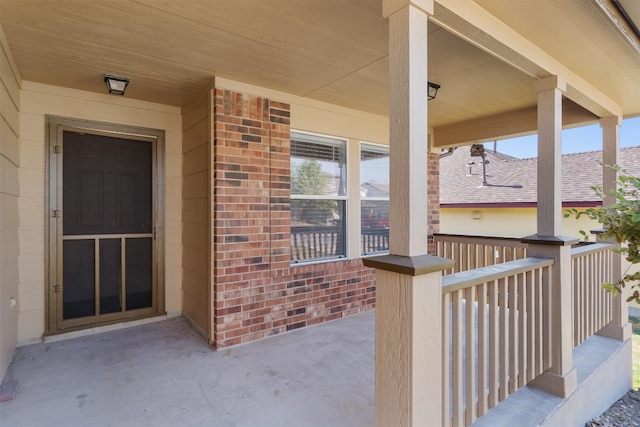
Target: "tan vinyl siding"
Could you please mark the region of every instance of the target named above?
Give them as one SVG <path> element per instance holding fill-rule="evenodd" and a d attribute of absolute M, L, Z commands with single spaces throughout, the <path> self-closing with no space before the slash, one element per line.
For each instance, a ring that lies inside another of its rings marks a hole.
<path fill-rule="evenodd" d="M 25 343 L 40 340 L 45 329 L 45 256 L 45 228 L 44 224 L 45 180 L 45 116 L 50 115 L 159 129 L 165 131 L 165 219 L 165 307 L 168 314 L 177 314 L 181 311 L 182 265 L 182 233 L 181 222 L 182 138 L 180 108 L 173 107 L 104 94 L 98 94 L 25 81 L 20 92 L 20 154 L 21 158 L 20 179 L 20 290 L 19 341 Z"/>
<path fill-rule="evenodd" d="M 211 341 L 212 330 L 211 323 L 212 319 L 211 284 L 211 244 L 210 223 L 212 215 L 210 197 L 212 175 L 211 164 L 211 134 L 210 129 L 212 118 L 209 90 L 205 90 L 182 110 L 183 142 L 183 194 L 183 314 L 207 339 Z"/>
<path fill-rule="evenodd" d="M 19 151 L 19 114 L 18 109 L 20 102 L 20 78 L 14 71 L 13 62 L 1 28 L 0 29 L 0 326 L 0 376 L 3 376 L 11 360 L 18 338 L 18 316 L 20 296 L 18 287 L 19 279 L 19 244 L 18 240 L 19 214 L 19 198 L 20 194 L 19 177 L 20 156 Z M 13 297 L 17 304 L 12 308 L 10 302 Z"/>

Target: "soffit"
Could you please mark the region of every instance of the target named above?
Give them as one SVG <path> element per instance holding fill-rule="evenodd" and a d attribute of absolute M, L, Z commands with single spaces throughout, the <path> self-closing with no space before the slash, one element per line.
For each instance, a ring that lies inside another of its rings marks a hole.
<path fill-rule="evenodd" d="M 430 125 L 435 127 L 447 124 L 456 123 L 475 118 L 480 114 L 487 116 L 536 105 L 536 96 L 533 90 L 533 79 L 502 61 L 430 22 L 428 41 L 428 56 L 429 80 L 440 85 L 437 97 L 428 104 Z M 368 104 L 373 112 L 388 115 L 388 71 L 389 67 L 388 54 L 385 57 L 309 94 L 311 98 L 356 108 L 364 102 Z M 353 98 L 354 93 L 360 93 L 359 97 Z"/>
<path fill-rule="evenodd" d="M 538 1 L 522 0 L 474 0 L 477 4 L 550 55 L 595 87 L 601 90 L 622 107 L 627 114 L 640 114 L 640 40 L 628 31 L 609 0 L 585 0 L 577 1 L 555 0 Z"/>
<path fill-rule="evenodd" d="M 184 105 L 215 76 L 227 78 L 382 115 L 388 115 L 388 21 L 382 17 L 381 1 L 243 1 L 175 0 L 168 2 L 149 0 L 64 2 L 56 0 L 40 1 L 0 0 L 0 20 L 17 66 L 24 80 L 104 93 L 103 73 L 107 73 L 131 77 L 126 97 L 172 105 Z M 430 104 L 430 126 L 437 126 L 533 105 L 532 79 L 492 56 L 431 23 L 429 44 L 430 80 L 442 85 L 438 98 Z"/>
<path fill-rule="evenodd" d="M 105 93 L 103 73 L 128 76 L 132 79 L 126 97 L 176 106 L 184 105 L 217 76 L 382 115 L 388 114 L 388 22 L 382 16 L 381 0 L 345 1 L 178 0 L 166 1 L 149 0 L 73 1 L 49 0 L 0 0 L 0 21 L 21 76 L 25 80 L 101 93 Z M 517 70 L 499 58 L 430 23 L 429 50 L 429 80 L 442 85 L 437 99 L 429 103 L 429 126 L 437 127 L 535 106 L 536 97 L 532 89 L 534 77 Z M 587 57 L 608 63 L 613 61 L 610 54 L 601 50 L 591 51 L 593 45 L 582 47 L 563 38 L 554 41 L 542 34 L 566 25 L 569 19 L 552 0 L 522 1 L 476 0 L 524 35 L 530 26 L 538 29 L 528 36 L 557 56 L 568 55 L 581 68 Z M 577 70 L 601 84 L 603 70 Z M 629 83 L 625 81 L 613 88 L 630 98 Z M 552 15 L 553 25 L 530 25 L 548 14 Z M 575 27 L 569 35 L 583 38 Z M 615 77 L 625 73 L 615 69 Z"/>
<path fill-rule="evenodd" d="M 301 3 L 295 8 L 283 7 L 283 2 L 240 1 L 112 1 L 108 2 L 12 1 L 2 0 L 1 22 L 16 62 L 24 79 L 99 92 L 103 91 L 101 77 L 105 72 L 130 76 L 132 80 L 127 96 L 174 105 L 183 105 L 215 75 L 258 84 L 301 95 L 305 94 L 375 60 L 386 53 L 385 22 L 366 2 L 347 2 L 340 8 L 342 13 L 335 13 L 322 2 L 314 2 L 312 7 Z M 380 27 L 363 31 L 357 22 Z M 351 25 L 348 16 L 362 16 Z"/>

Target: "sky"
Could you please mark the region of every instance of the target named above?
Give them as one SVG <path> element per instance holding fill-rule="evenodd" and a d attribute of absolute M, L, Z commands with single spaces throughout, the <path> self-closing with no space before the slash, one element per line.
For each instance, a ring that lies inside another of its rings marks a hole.
<path fill-rule="evenodd" d="M 562 153 L 566 154 L 602 150 L 602 130 L 599 124 L 570 129 L 563 130 L 562 135 Z M 526 158 L 537 157 L 537 135 L 529 135 L 529 136 L 500 140 L 497 143 L 497 151 L 518 158 Z M 625 119 L 620 129 L 620 147 L 640 146 L 640 117 L 629 119 Z M 484 144 L 486 148 L 493 150 L 494 142 Z"/>

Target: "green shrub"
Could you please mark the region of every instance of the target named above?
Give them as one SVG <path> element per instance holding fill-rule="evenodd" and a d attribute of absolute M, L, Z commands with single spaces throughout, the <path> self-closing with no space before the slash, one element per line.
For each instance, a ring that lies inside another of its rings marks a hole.
<path fill-rule="evenodd" d="M 605 230 L 602 236 L 604 239 L 613 238 L 616 242 L 625 245 L 616 250 L 623 254 L 631 265 L 640 263 L 640 178 L 629 175 L 626 170 L 616 165 L 610 167 L 618 172 L 618 179 L 616 189 L 609 192 L 615 199 L 615 203 L 610 206 L 589 208 L 584 211 L 579 211 L 575 209 L 566 210 L 565 217 L 574 216 L 578 218 L 583 215 L 600 222 Z M 605 283 L 601 286 L 616 296 L 626 285 L 630 285 L 633 292 L 626 301 L 634 301 L 640 305 L 640 272 L 629 274 L 628 269 L 616 283 Z M 592 187 L 597 196 L 604 199 L 605 195 L 601 186 Z M 585 236 L 585 231 L 579 231 Z"/>

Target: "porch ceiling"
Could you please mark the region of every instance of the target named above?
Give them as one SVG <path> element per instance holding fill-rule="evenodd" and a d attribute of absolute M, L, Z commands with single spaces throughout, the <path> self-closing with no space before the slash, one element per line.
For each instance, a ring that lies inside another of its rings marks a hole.
<path fill-rule="evenodd" d="M 381 0 L 326 1 L 192 0 L 116 0 L 110 1 L 0 0 L 0 21 L 22 79 L 101 93 L 105 92 L 103 73 L 128 76 L 131 80 L 126 97 L 182 107 L 215 76 L 228 78 L 381 115 L 388 113 L 388 27 L 381 11 Z M 640 114 L 640 40 L 623 34 L 623 26 L 605 13 L 599 4 L 610 0 L 571 2 L 559 0 L 475 0 L 474 7 L 478 6 L 519 34 L 623 108 L 625 116 Z M 536 97 L 532 90 L 534 77 L 544 77 L 545 67 L 529 57 L 541 69 L 538 73 L 519 67 L 486 46 L 464 40 L 436 23 L 437 15 L 430 26 L 429 47 L 429 80 L 442 85 L 436 100 L 429 103 L 429 126 L 435 128 L 470 122 L 475 119 L 535 108 Z"/>

